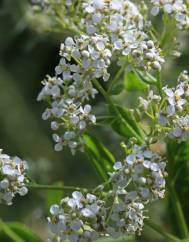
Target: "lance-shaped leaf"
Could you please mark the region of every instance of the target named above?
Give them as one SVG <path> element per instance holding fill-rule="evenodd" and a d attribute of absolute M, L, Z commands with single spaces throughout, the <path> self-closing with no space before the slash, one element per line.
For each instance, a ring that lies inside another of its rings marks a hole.
<path fill-rule="evenodd" d="M 0 221 L 1 228 L 0 235 L 0 241 L 5 242 L 42 242 L 42 240 L 29 228 L 25 225 L 21 223 L 15 222 L 11 222 L 7 223 Z"/>
<path fill-rule="evenodd" d="M 85 149 L 89 157 L 89 159 L 92 164 L 95 168 L 97 172 L 101 177 L 104 180 L 102 181 L 107 181 L 108 177 L 107 172 L 112 171 L 113 164 L 115 163 L 115 159 L 111 152 L 109 151 L 107 147 L 106 147 L 94 137 L 90 136 L 92 135 L 85 134 L 84 136 L 85 144 L 86 142 Z"/>
<path fill-rule="evenodd" d="M 119 134 L 127 138 L 135 137 L 139 139 L 139 141 L 142 136 L 142 134 L 140 129 L 132 112 L 126 108 L 116 105 L 116 108 L 121 116 L 119 117 L 115 111 L 115 110 L 116 109 L 111 106 L 109 106 L 109 109 L 112 116 L 113 114 L 115 118 L 111 125 L 114 130 L 115 131 Z"/>

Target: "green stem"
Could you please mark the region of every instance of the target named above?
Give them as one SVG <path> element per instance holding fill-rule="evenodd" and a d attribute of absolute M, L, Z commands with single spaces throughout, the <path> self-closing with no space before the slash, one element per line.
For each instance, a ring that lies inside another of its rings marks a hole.
<path fill-rule="evenodd" d="M 171 183 L 169 187 L 170 193 L 170 197 L 172 201 L 172 203 L 174 207 L 175 214 L 177 218 L 178 224 L 180 231 L 181 234 L 183 238 L 189 238 L 189 234 L 187 225 L 184 215 L 183 210 L 178 197 L 174 187 Z"/>
<path fill-rule="evenodd" d="M 162 84 L 161 75 L 161 71 L 158 71 L 157 78 L 157 80 L 156 85 L 159 93 L 162 98 L 163 96 Z"/>
<path fill-rule="evenodd" d="M 12 230 L 5 224 L 7 223 L 4 223 L 0 218 L 0 229 L 2 229 L 7 236 L 12 240 L 15 242 L 27 242 L 21 238 Z"/>
<path fill-rule="evenodd" d="M 171 234 L 164 231 L 161 227 L 150 220 L 148 219 L 146 219 L 145 222 L 146 226 L 147 225 L 155 231 L 161 235 L 166 239 L 171 242 L 181 242 L 181 240 L 175 236 Z"/>
<path fill-rule="evenodd" d="M 130 241 L 134 241 L 135 237 L 134 239 L 134 236 L 123 236 L 121 237 L 120 237 L 116 239 L 114 238 L 115 239 L 111 238 L 104 238 L 96 240 L 95 242 L 123 242 Z"/>
<path fill-rule="evenodd" d="M 133 135 L 133 136 L 137 138 L 140 143 L 144 143 L 144 141 L 142 137 L 125 121 L 116 106 L 115 106 L 113 101 L 111 97 L 104 89 L 96 79 L 93 79 L 92 81 L 93 83 L 102 95 L 103 95 L 106 100 L 111 106 L 114 110 L 114 111 L 118 116 L 120 119 L 128 129 Z"/>
<path fill-rule="evenodd" d="M 61 190 L 76 191 L 81 191 L 86 192 L 90 190 L 92 189 L 90 189 L 84 188 L 72 186 L 60 186 L 46 185 L 31 183 L 26 185 L 28 186 L 26 187 L 34 189 L 49 190 Z"/>
<path fill-rule="evenodd" d="M 110 79 L 108 90 L 107 92 L 109 92 L 107 93 L 111 92 L 113 86 L 116 81 L 119 80 L 119 79 L 125 68 L 126 64 L 123 64 L 122 66 L 116 74 L 114 78 L 111 80 Z"/>

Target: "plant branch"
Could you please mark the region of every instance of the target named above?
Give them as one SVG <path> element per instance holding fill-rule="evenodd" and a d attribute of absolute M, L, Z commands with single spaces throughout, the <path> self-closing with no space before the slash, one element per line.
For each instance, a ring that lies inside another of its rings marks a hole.
<path fill-rule="evenodd" d="M 114 239 L 116 238 L 104 238 L 96 240 L 94 241 L 97 242 L 123 242 L 130 241 L 134 241 L 135 237 L 134 239 L 134 236 L 121 236 L 121 237 Z"/>
<path fill-rule="evenodd" d="M 35 189 L 46 190 L 61 190 L 76 191 L 81 191 L 86 192 L 90 190 L 92 189 L 90 189 L 84 188 L 72 186 L 59 186 L 49 185 L 45 185 L 33 183 L 30 183 L 26 185 L 29 188 Z"/>
<path fill-rule="evenodd" d="M 125 68 L 126 65 L 125 62 L 117 72 L 115 76 L 111 81 L 110 79 L 108 90 L 107 92 L 109 92 L 107 93 L 111 92 L 113 86 L 116 81 L 118 81 L 123 72 Z"/>
<path fill-rule="evenodd" d="M 120 119 L 125 125 L 133 135 L 133 136 L 137 138 L 140 143 L 144 143 L 144 141 L 142 137 L 125 121 L 116 106 L 115 106 L 113 101 L 111 97 L 104 89 L 96 79 L 92 79 L 93 83 L 99 91 L 104 97 L 105 99 L 111 106 Z"/>

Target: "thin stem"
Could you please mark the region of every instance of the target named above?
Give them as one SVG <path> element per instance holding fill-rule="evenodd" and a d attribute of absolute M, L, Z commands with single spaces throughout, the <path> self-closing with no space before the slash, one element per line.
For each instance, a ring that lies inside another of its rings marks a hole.
<path fill-rule="evenodd" d="M 90 190 L 92 189 L 90 189 L 84 188 L 72 186 L 61 186 L 45 185 L 33 183 L 31 183 L 26 185 L 28 186 L 26 187 L 34 189 L 49 190 L 61 190 L 76 191 L 81 191 L 86 192 Z"/>
<path fill-rule="evenodd" d="M 7 223 L 4 223 L 0 218 L 0 230 L 2 229 L 7 236 L 12 240 L 15 242 L 27 242 L 21 238 L 12 230 L 5 224 Z"/>
<path fill-rule="evenodd" d="M 178 197 L 174 187 L 171 183 L 169 186 L 170 193 L 170 197 L 172 201 L 172 203 L 174 207 L 175 214 L 177 218 L 178 224 L 180 231 L 181 234 L 183 238 L 189 238 L 189 234 L 187 225 L 184 215 L 183 210 Z"/>
<path fill-rule="evenodd" d="M 95 242 L 123 242 L 130 241 L 134 241 L 135 237 L 134 239 L 134 236 L 121 236 L 121 237 L 114 239 L 116 238 L 112 239 L 114 238 L 104 238 L 96 240 Z"/>
<path fill-rule="evenodd" d="M 164 231 L 161 227 L 150 220 L 148 219 L 146 219 L 145 222 L 146 226 L 147 225 L 155 231 L 161 235 L 166 239 L 171 242 L 181 242 L 181 240 L 175 236 L 171 234 Z"/>
<path fill-rule="evenodd" d="M 133 135 L 133 136 L 137 138 L 140 143 L 144 143 L 144 141 L 142 137 L 125 121 L 116 106 L 115 106 L 113 101 L 111 97 L 104 89 L 96 79 L 92 79 L 93 83 L 99 91 L 104 97 L 109 104 L 111 105 L 115 112 L 123 123 L 126 125 L 129 130 Z"/>
<path fill-rule="evenodd" d="M 125 64 L 122 65 L 122 66 L 116 74 L 114 78 L 111 80 L 110 79 L 108 90 L 107 92 L 109 92 L 107 93 L 111 92 L 113 86 L 116 81 L 119 80 L 119 79 L 125 68 Z"/>

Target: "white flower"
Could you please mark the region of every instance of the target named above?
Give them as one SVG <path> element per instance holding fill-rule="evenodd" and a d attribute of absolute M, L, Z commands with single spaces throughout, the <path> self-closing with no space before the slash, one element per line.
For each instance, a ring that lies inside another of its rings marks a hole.
<path fill-rule="evenodd" d="M 72 241 L 78 242 L 83 241 L 87 242 L 90 239 L 96 239 L 101 235 L 97 232 L 99 225 L 98 223 L 104 225 L 104 215 L 105 211 L 103 207 L 104 202 L 99 199 L 93 194 L 88 194 L 85 196 L 80 192 L 76 191 L 72 193 L 72 198 L 67 197 L 62 200 L 60 205 L 52 205 L 50 209 L 51 217 L 48 218 L 48 222 L 52 233 L 52 241 L 60 241 L 65 240 L 69 242 L 74 242 Z"/>
<path fill-rule="evenodd" d="M 136 189 L 134 192 L 138 193 L 138 196 L 142 195 L 141 199 L 145 199 L 152 200 L 157 199 L 162 196 L 165 190 L 165 182 L 162 184 L 157 183 L 157 178 L 165 180 L 164 179 L 165 174 L 164 170 L 165 168 L 165 164 L 166 163 L 162 162 L 162 157 L 156 153 L 153 152 L 146 147 L 135 146 L 132 153 L 125 158 L 125 161 L 119 164 L 120 169 L 117 169 L 117 166 L 114 166 L 114 172 L 110 174 L 111 180 L 114 185 L 114 189 L 122 188 L 127 190 L 128 185 L 133 182 L 135 185 Z M 149 195 L 147 198 L 143 195 L 144 192 Z"/>
<path fill-rule="evenodd" d="M 189 27 L 189 11 L 186 4 L 185 4 L 183 0 L 160 0 L 162 1 L 151 0 L 151 2 L 153 5 L 151 12 L 152 15 L 155 16 L 158 14 L 160 9 L 161 9 L 168 14 L 173 18 L 175 18 L 175 19 L 177 23 L 177 27 L 180 29 L 188 29 Z"/>
<path fill-rule="evenodd" d="M 0 150 L 0 203 L 4 203 L 8 205 L 12 205 L 12 201 L 16 194 L 18 194 L 21 196 L 27 195 L 28 191 L 28 190 L 26 186 L 27 179 L 26 178 L 25 173 L 28 167 L 26 161 L 22 161 L 20 158 L 16 157 L 11 158 L 11 157 L 2 153 L 2 150 Z"/>

